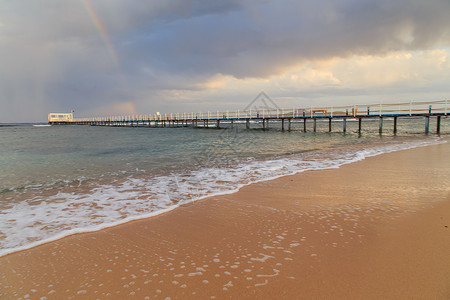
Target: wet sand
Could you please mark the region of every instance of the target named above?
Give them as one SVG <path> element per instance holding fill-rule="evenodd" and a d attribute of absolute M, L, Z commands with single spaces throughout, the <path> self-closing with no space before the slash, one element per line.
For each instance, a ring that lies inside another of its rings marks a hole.
<path fill-rule="evenodd" d="M 186 205 L 166 214 L 91 233 L 75 235 L 28 250 L 0 257 L 0 293 L 2 299 L 169 299 L 323 299 L 450 299 L 450 143 L 377 156 L 333 170 L 312 171 L 251 185 L 241 189 L 238 193 L 211 198 Z"/>

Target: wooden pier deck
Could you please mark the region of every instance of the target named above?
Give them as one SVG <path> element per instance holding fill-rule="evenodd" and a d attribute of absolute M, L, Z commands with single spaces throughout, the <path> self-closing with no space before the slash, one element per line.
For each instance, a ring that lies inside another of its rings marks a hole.
<path fill-rule="evenodd" d="M 49 120 L 49 124 L 56 125 L 83 125 L 98 126 L 131 127 L 167 128 L 176 127 L 213 128 L 217 129 L 224 128 L 232 128 L 238 123 L 244 123 L 246 129 L 252 129 L 255 123 L 261 124 L 263 130 L 269 129 L 269 122 L 276 122 L 280 124 L 282 131 L 291 131 L 293 122 L 301 122 L 303 126 L 303 132 L 307 131 L 307 123 L 312 122 L 312 131 L 317 131 L 317 121 L 327 120 L 329 133 L 333 128 L 333 120 L 342 120 L 342 131 L 346 132 L 348 119 L 358 121 L 358 132 L 361 133 L 363 119 L 379 119 L 378 131 L 383 133 L 383 119 L 393 119 L 393 134 L 397 132 L 398 119 L 407 118 L 424 118 L 425 133 L 430 133 L 430 118 L 436 119 L 436 134 L 441 132 L 441 118 L 448 118 L 448 100 L 440 100 L 436 101 L 392 103 L 388 104 L 354 105 L 350 106 L 328 107 L 318 107 L 283 109 L 252 109 L 240 111 L 185 113 L 155 114 L 124 116 L 117 116 L 86 118 L 75 118 L 69 121 L 65 120 L 59 121 Z"/>

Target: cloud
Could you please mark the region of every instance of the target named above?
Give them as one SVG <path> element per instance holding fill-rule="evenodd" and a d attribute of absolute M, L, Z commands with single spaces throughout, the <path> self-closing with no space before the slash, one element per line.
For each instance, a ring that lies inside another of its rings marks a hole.
<path fill-rule="evenodd" d="M 151 49 L 152 57 L 148 57 L 153 65 L 178 72 L 211 74 L 220 73 L 240 77 L 264 77 L 281 73 L 292 64 L 300 61 L 367 54 L 376 55 L 383 55 L 392 51 L 425 49 L 438 44 L 450 42 L 450 26 L 447 19 L 450 3 L 442 1 L 425 2 L 421 1 L 321 1 L 309 5 L 302 1 L 280 0 L 253 5 L 248 4 L 241 9 L 224 14 L 199 16 L 194 18 L 173 20 L 152 34 L 137 41 L 137 49 Z"/>
<path fill-rule="evenodd" d="M 0 121 L 22 118 L 35 120 L 50 110 L 68 110 L 74 108 L 86 114 L 97 112 L 111 103 L 117 112 L 131 102 L 137 103 L 137 109 L 158 110 L 163 106 L 170 110 L 171 103 L 179 110 L 180 104 L 176 97 L 184 99 L 188 109 L 195 104 L 195 97 L 202 106 L 201 97 L 206 97 L 225 107 L 230 95 L 240 95 L 233 88 L 241 85 L 241 96 L 256 94 L 260 89 L 294 91 L 283 85 L 288 77 L 295 78 L 303 88 L 327 94 L 338 86 L 340 92 L 353 90 L 356 78 L 347 75 L 351 67 L 361 70 L 371 70 L 380 76 L 372 79 L 369 71 L 358 77 L 362 82 L 377 81 L 377 86 L 389 89 L 400 82 L 417 82 L 407 60 L 402 55 L 423 51 L 444 49 L 450 45 L 449 1 L 443 0 L 399 0 L 395 1 L 343 0 L 304 1 L 290 0 L 216 0 L 157 0 L 151 1 L 129 0 L 89 0 L 112 45 L 107 45 L 82 1 L 43 0 L 38 3 L 22 0 L 4 2 L 0 11 L 0 104 L 12 112 L 0 111 Z M 438 66 L 424 63 L 418 73 L 442 74 Z M 396 68 L 406 71 L 403 75 L 389 71 L 391 65 L 402 64 Z M 31 108 L 27 114 L 23 114 L 22 107 Z M 119 65 L 115 64 L 112 55 L 117 55 Z M 431 75 L 426 78 L 439 79 Z"/>

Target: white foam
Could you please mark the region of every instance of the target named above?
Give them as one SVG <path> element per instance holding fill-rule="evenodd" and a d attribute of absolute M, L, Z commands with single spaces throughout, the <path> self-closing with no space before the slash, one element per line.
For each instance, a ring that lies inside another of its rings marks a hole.
<path fill-rule="evenodd" d="M 255 257 L 250 258 L 250 260 L 255 261 L 261 262 L 265 262 L 266 260 L 270 258 L 275 258 L 272 256 L 261 253 L 259 254 L 263 256 L 260 258 L 253 258 Z"/>
<path fill-rule="evenodd" d="M 369 157 L 391 152 L 446 142 L 438 138 L 427 138 L 429 139 L 406 142 L 394 142 L 360 150 L 344 149 L 327 151 L 324 159 L 324 152 L 311 152 L 301 155 L 263 161 L 252 160 L 225 168 L 214 167 L 157 177 L 131 177 L 119 184 L 99 185 L 86 192 L 62 192 L 50 197 L 38 196 L 10 207 L 8 205 L 0 211 L 0 256 L 56 240 L 72 234 L 95 231 L 139 219 L 147 218 L 170 211 L 182 205 L 210 196 L 234 193 L 244 186 L 254 183 L 311 170 L 338 168 L 343 165 L 359 161 Z M 284 239 L 281 235 L 277 239 Z"/>
<path fill-rule="evenodd" d="M 279 275 L 280 271 L 276 269 L 273 269 L 274 273 L 275 274 L 259 274 L 255 276 L 257 277 L 275 277 Z"/>

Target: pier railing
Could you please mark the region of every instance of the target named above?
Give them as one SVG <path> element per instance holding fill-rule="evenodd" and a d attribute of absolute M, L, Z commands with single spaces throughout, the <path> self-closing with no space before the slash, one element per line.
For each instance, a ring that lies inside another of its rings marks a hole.
<path fill-rule="evenodd" d="M 76 118 L 70 121 L 63 120 L 59 121 L 48 120 L 50 124 L 63 125 L 80 125 L 126 127 L 187 127 L 191 126 L 195 128 L 223 128 L 223 126 L 233 128 L 235 123 L 245 123 L 245 128 L 250 130 L 255 123 L 262 125 L 262 130 L 269 129 L 269 122 L 280 123 L 282 131 L 291 131 L 291 123 L 303 122 L 303 132 L 307 131 L 307 125 L 312 119 L 313 131 L 317 131 L 317 120 L 328 120 L 328 131 L 332 132 L 332 121 L 338 119 L 342 121 L 342 129 L 345 133 L 347 129 L 347 120 L 353 119 L 358 121 L 358 132 L 362 133 L 362 119 L 379 119 L 379 133 L 383 133 L 383 119 L 389 118 L 393 119 L 393 133 L 397 133 L 397 119 L 402 118 L 413 118 L 420 117 L 425 119 L 425 133 L 429 133 L 430 123 L 430 118 L 436 118 L 436 133 L 440 133 L 441 127 L 441 118 L 448 118 L 449 100 L 438 100 L 434 101 L 410 102 L 362 105 L 316 107 L 312 106 L 305 108 L 277 109 L 255 108 L 245 110 L 180 113 L 155 114 L 85 118 Z"/>
<path fill-rule="evenodd" d="M 312 106 L 304 108 L 276 109 L 253 109 L 245 110 L 178 113 L 152 114 L 138 115 L 116 116 L 85 118 L 75 118 L 70 123 L 103 122 L 137 122 L 174 121 L 211 120 L 268 119 L 276 119 L 319 118 L 348 117 L 401 116 L 411 116 L 442 115 L 447 116 L 449 109 L 449 100 L 439 100 L 437 101 L 415 102 L 390 103 L 382 104 L 384 103 L 365 105 L 361 104 L 357 105 L 343 106 L 326 106 L 318 107 Z"/>

